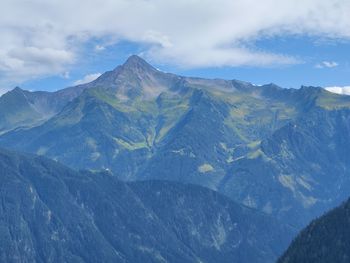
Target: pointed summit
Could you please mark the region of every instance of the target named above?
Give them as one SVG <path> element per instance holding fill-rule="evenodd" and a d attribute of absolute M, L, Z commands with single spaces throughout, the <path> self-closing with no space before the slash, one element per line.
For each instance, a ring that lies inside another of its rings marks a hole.
<path fill-rule="evenodd" d="M 119 98 L 123 100 L 138 98 L 148 99 L 156 97 L 162 92 L 169 91 L 172 87 L 176 86 L 175 83 L 179 79 L 172 75 L 164 73 L 156 69 L 140 57 L 136 55 L 132 55 L 127 59 L 125 63 L 117 67 L 113 70 L 105 73 L 91 83 L 85 84 L 84 88 L 100 87 L 110 91 Z"/>
<path fill-rule="evenodd" d="M 124 64 L 124 65 L 127 64 L 144 63 L 148 64 L 147 63 L 147 62 L 139 56 L 137 55 L 133 55 L 129 56 L 125 63 Z"/>
<path fill-rule="evenodd" d="M 156 70 L 156 69 L 140 57 L 136 55 L 133 55 L 129 57 L 123 65 L 122 64 L 123 69 L 130 69 L 147 70 Z"/>
<path fill-rule="evenodd" d="M 24 90 L 17 86 L 15 88 L 10 91 L 13 92 L 21 92 L 21 94 Z"/>
<path fill-rule="evenodd" d="M 20 97 L 24 96 L 24 92 L 26 92 L 25 90 L 21 89 L 22 88 L 16 86 L 16 87 L 11 90 L 8 91 L 1 96 L 3 100 L 6 98 L 12 97 L 16 98 L 16 96 L 20 96 Z"/>

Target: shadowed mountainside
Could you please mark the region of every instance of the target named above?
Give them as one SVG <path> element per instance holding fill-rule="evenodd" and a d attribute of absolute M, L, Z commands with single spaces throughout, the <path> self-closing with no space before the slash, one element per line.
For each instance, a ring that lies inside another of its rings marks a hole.
<path fill-rule="evenodd" d="M 0 211 L 0 261 L 5 262 L 166 262 L 271 262 L 287 247 L 294 230 L 263 214 L 235 203 L 215 192 L 198 186 L 166 182 L 148 182 L 126 183 L 120 181 L 109 173 L 76 172 L 54 161 L 41 157 L 29 155 L 21 155 L 0 149 L 0 196 L 1 200 Z"/>
<path fill-rule="evenodd" d="M 345 263 L 350 261 L 350 201 L 347 201 L 339 207 L 326 214 L 318 219 L 314 220 L 309 226 L 305 228 L 293 242 L 283 256 L 279 259 L 278 263 L 330 263 L 334 262 Z"/>

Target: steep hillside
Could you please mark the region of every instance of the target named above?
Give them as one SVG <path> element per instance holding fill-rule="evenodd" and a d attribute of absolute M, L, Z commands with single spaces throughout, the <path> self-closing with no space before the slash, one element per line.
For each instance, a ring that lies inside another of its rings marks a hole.
<path fill-rule="evenodd" d="M 289 227 L 284 226 L 267 216 L 236 204 L 215 192 L 196 186 L 162 182 L 124 183 L 108 173 L 75 172 L 55 162 L 36 156 L 25 156 L 6 151 L 0 150 L 0 197 L 2 201 L 0 208 L 0 258 L 2 262 L 172 262 L 272 262 L 287 246 L 293 233 Z"/>
<path fill-rule="evenodd" d="M 233 163 L 222 182 L 219 190 L 235 200 L 287 220 L 296 225 L 306 225 L 308 221 L 345 200 L 350 193 L 350 179 L 349 175 L 350 167 L 350 109 L 342 109 L 329 111 L 319 108 L 315 108 L 304 116 L 279 129 L 271 136 L 262 141 L 252 152 Z"/>
<path fill-rule="evenodd" d="M 313 222 L 305 229 L 301 232 L 288 249 L 283 256 L 279 259 L 278 263 L 331 263 L 335 262 L 340 263 L 346 263 L 350 261 L 350 201 L 347 202 Z"/>

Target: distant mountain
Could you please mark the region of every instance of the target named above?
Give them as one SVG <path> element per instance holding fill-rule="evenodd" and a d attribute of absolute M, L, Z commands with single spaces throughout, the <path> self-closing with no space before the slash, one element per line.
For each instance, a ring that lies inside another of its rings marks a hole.
<path fill-rule="evenodd" d="M 24 90 L 18 87 L 8 92 L 0 97 L 0 134 L 4 133 L 17 128 L 30 128 L 43 123 L 55 115 L 70 101 L 79 95 L 86 87 L 83 85 L 68 88 L 55 92 L 50 92 L 38 91 L 32 92 Z"/>
<path fill-rule="evenodd" d="M 21 155 L 0 149 L 0 261 L 7 262 L 143 262 L 273 262 L 287 246 L 293 233 L 290 228 L 263 214 L 237 204 L 215 192 L 201 187 L 167 182 L 149 182 L 123 183 L 109 173 L 76 172 L 57 163 L 42 157 L 27 155 Z"/>
<path fill-rule="evenodd" d="M 304 229 L 294 241 L 285 253 L 279 260 L 278 263 L 331 263 L 335 262 L 340 263 L 345 263 L 350 262 L 350 201 L 347 201 L 339 207 L 328 213 L 320 218 L 313 221 L 308 227 Z"/>
<path fill-rule="evenodd" d="M 32 92 L 25 91 L 19 88 L 15 88 L 15 89 L 7 93 L 0 97 L 0 133 L 2 133 L 12 129 L 13 128 L 17 128 L 21 126 L 32 126 L 30 125 L 38 124 L 44 120 L 54 115 L 54 112 L 48 111 L 45 107 L 41 107 L 37 102 L 36 97 L 43 96 L 44 97 L 48 93 L 38 93 L 41 95 L 35 96 Z"/>
<path fill-rule="evenodd" d="M 77 169 L 110 170 L 121 179 L 128 181 L 161 179 L 196 184 L 220 191 L 235 201 L 268 213 L 300 228 L 306 225 L 312 218 L 337 205 L 350 193 L 349 173 L 350 169 L 349 154 L 349 133 L 350 97 L 334 94 L 317 87 L 303 87 L 299 89 L 284 89 L 272 84 L 256 86 L 249 83 L 235 80 L 205 79 L 184 77 L 159 71 L 137 56 L 132 56 L 122 65 L 102 75 L 93 82 L 76 87 L 80 93 L 61 110 L 44 123 L 29 129 L 16 129 L 0 136 L 0 146 L 47 156 Z"/>

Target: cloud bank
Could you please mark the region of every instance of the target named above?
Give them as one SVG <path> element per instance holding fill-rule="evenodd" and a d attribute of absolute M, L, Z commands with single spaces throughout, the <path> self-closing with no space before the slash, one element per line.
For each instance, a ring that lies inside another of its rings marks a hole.
<path fill-rule="evenodd" d="M 0 12 L 0 78 L 8 80 L 26 80 L 40 76 L 62 74 L 67 71 L 69 66 L 73 65 L 87 54 L 81 54 L 82 46 L 90 40 L 108 39 L 109 44 L 124 40 L 145 44 L 143 56 L 156 62 L 169 63 L 185 67 L 228 66 L 240 66 L 244 65 L 263 66 L 298 63 L 297 59 L 281 54 L 270 53 L 256 48 L 252 43 L 263 37 L 277 37 L 285 35 L 311 35 L 332 38 L 350 38 L 350 0 L 291 0 L 287 1 L 273 0 L 116 0 L 105 0 L 102 5 L 99 0 L 31 0 L 27 1 L 17 0 L 2 0 Z M 104 50 L 104 43 L 98 43 L 94 52 Z"/>
<path fill-rule="evenodd" d="M 350 95 L 350 86 L 345 86 L 343 87 L 326 87 L 325 89 L 333 93 L 344 95 Z"/>
<path fill-rule="evenodd" d="M 74 82 L 73 84 L 75 85 L 79 85 L 83 84 L 88 83 L 96 79 L 100 76 L 101 76 L 101 73 L 93 73 L 95 74 L 90 74 L 83 76 L 85 77 L 81 79 Z"/>

